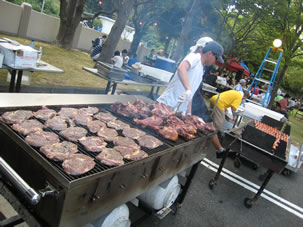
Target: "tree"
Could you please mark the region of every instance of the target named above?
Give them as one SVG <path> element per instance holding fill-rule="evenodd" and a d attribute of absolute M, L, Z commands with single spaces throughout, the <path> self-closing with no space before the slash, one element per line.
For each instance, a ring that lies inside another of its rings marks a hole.
<path fill-rule="evenodd" d="M 117 12 L 117 16 L 116 20 L 106 41 L 103 46 L 102 51 L 98 59 L 99 60 L 103 62 L 111 63 L 111 57 L 112 57 L 117 44 L 119 41 L 126 24 L 129 16 L 134 5 L 135 0 L 113 0 L 113 5 L 115 9 Z"/>
<path fill-rule="evenodd" d="M 85 2 L 85 0 L 60 0 L 60 25 L 58 33 L 56 38 L 56 42 L 59 47 L 67 49 L 71 49 L 72 45 L 72 43 L 76 29 L 80 22 Z"/>

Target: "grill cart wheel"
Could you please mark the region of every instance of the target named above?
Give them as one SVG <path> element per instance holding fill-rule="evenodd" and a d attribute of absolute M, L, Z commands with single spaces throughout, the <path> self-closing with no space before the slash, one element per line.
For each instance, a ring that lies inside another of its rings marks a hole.
<path fill-rule="evenodd" d="M 247 208 L 251 208 L 253 204 L 253 200 L 250 198 L 245 198 L 244 203 L 245 207 Z"/>
<path fill-rule="evenodd" d="M 292 172 L 291 171 L 291 170 L 284 168 L 282 172 L 283 175 L 286 176 L 290 176 Z"/>
<path fill-rule="evenodd" d="M 209 182 L 209 187 L 212 191 L 215 185 L 216 185 L 216 181 L 213 179 L 212 178 Z"/>
<path fill-rule="evenodd" d="M 236 157 L 234 161 L 234 164 L 235 168 L 240 168 L 241 164 L 241 162 L 240 158 Z"/>

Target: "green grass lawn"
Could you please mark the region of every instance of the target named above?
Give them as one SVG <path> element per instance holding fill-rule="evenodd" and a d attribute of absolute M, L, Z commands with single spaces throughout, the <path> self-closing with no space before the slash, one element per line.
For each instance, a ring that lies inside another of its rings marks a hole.
<path fill-rule="evenodd" d="M 54 45 L 49 44 L 35 41 L 35 48 L 38 49 L 41 45 L 42 49 L 42 56 L 41 60 L 43 60 L 65 71 L 61 74 L 41 73 L 35 72 L 32 77 L 31 81 L 31 85 L 66 86 L 86 87 L 95 88 L 106 88 L 107 81 L 103 79 L 86 72 L 81 68 L 86 67 L 93 67 L 95 63 L 93 61 L 90 57 L 88 53 L 73 49 L 74 50 L 67 50 L 59 48 Z M 125 90 L 143 90 L 145 91 L 150 90 L 150 87 L 144 86 L 139 86 L 119 85 L 116 89 Z M 10 39 L 15 40 L 22 44 L 27 45 L 31 42 L 31 40 L 15 37 L 0 34 L 0 38 L 6 37 Z M 0 70 L 0 83 L 6 83 L 7 77 L 7 70 Z"/>

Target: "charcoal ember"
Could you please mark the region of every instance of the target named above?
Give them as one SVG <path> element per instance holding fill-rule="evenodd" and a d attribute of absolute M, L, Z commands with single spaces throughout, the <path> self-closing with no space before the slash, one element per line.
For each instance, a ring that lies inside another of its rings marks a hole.
<path fill-rule="evenodd" d="M 131 160 L 138 160 L 142 159 L 149 156 L 148 155 L 148 154 L 142 150 L 141 149 L 137 149 L 128 147 L 120 146 L 115 146 L 114 149 L 118 151 L 122 156 L 124 159 Z"/>
<path fill-rule="evenodd" d="M 87 126 L 88 123 L 92 121 L 92 117 L 88 115 L 86 115 L 88 114 L 84 112 L 80 112 L 80 110 L 78 114 L 74 116 L 74 121 L 78 124 L 82 125 Z"/>
<path fill-rule="evenodd" d="M 128 147 L 136 149 L 140 149 L 140 147 L 133 139 L 126 137 L 119 136 L 115 137 L 113 141 L 114 145 L 119 146 L 121 146 Z"/>
<path fill-rule="evenodd" d="M 75 108 L 62 107 L 58 113 L 58 115 L 62 117 L 63 118 L 68 118 L 72 119 L 77 115 L 79 110 Z"/>
<path fill-rule="evenodd" d="M 81 108 L 80 107 L 79 112 L 84 113 L 88 114 L 86 115 L 91 115 L 91 116 L 97 113 L 99 110 L 97 107 L 90 107 L 90 106 L 86 108 Z"/>
<path fill-rule="evenodd" d="M 52 132 L 38 131 L 37 131 L 35 132 L 30 134 L 25 137 L 25 141 L 29 144 L 35 147 L 41 147 L 45 145 L 57 143 L 59 142 L 59 136 Z"/>
<path fill-rule="evenodd" d="M 32 117 L 33 116 L 33 112 L 28 110 L 15 110 L 17 111 L 12 111 L 6 112 L 2 114 L 2 119 L 5 123 L 12 124 L 20 123 Z"/>
<path fill-rule="evenodd" d="M 129 124 L 123 122 L 119 120 L 114 120 L 116 121 L 111 121 L 107 122 L 107 126 L 110 128 L 113 128 L 117 130 L 122 130 L 126 128 L 130 128 Z"/>
<path fill-rule="evenodd" d="M 42 131 L 42 128 L 46 127 L 40 122 L 37 120 L 33 119 L 31 120 L 26 120 L 21 123 L 14 124 L 10 127 L 16 131 L 24 135 L 27 135 L 33 132 L 40 131 Z"/>
<path fill-rule="evenodd" d="M 79 139 L 79 142 L 84 146 L 86 150 L 93 152 L 99 152 L 103 150 L 106 146 L 107 144 L 102 138 L 94 136 L 90 136 L 88 137 L 83 137 Z"/>
<path fill-rule="evenodd" d="M 86 155 L 82 154 L 72 154 L 74 155 L 70 155 L 69 158 L 63 161 L 62 166 L 65 172 L 71 175 L 80 175 L 85 173 L 89 171 L 94 168 L 95 164 L 94 159 Z"/>
<path fill-rule="evenodd" d="M 95 133 L 97 133 L 101 128 L 106 127 L 106 124 L 103 122 L 99 120 L 94 120 L 89 122 L 88 122 L 87 126 L 90 132 Z"/>
<path fill-rule="evenodd" d="M 125 128 L 124 130 L 123 128 L 122 134 L 126 137 L 128 137 L 132 139 L 137 139 L 142 136 L 146 135 L 147 134 L 143 131 L 135 128 Z"/>
<path fill-rule="evenodd" d="M 43 108 L 33 113 L 33 115 L 37 118 L 45 121 L 49 119 L 54 117 L 57 113 L 55 110 L 46 108 L 47 107 L 41 107 Z"/>
<path fill-rule="evenodd" d="M 56 116 L 52 118 L 47 120 L 45 124 L 45 126 L 50 128 L 54 130 L 60 131 L 66 129 L 68 126 L 66 122 L 66 119 L 60 116 Z"/>
<path fill-rule="evenodd" d="M 106 112 L 101 112 L 93 116 L 95 117 L 95 118 L 104 122 L 108 122 L 116 120 L 116 117 L 111 114 L 112 113 Z"/>
<path fill-rule="evenodd" d="M 44 154 L 47 158 L 57 161 L 63 161 L 68 158 L 70 157 L 70 155 L 75 153 L 78 152 L 78 148 L 77 145 L 71 142 L 67 141 L 65 141 L 61 142 L 52 144 L 45 145 L 41 147 L 40 148 L 40 152 Z"/>
<path fill-rule="evenodd" d="M 102 128 L 98 131 L 97 135 L 101 137 L 105 140 L 108 141 L 113 141 L 115 137 L 116 138 L 118 136 L 118 132 L 114 129 L 106 128 L 108 127 L 104 127 Z"/>
<path fill-rule="evenodd" d="M 71 141 L 77 142 L 78 140 L 79 139 L 85 136 L 86 136 L 87 132 L 87 130 L 83 128 L 79 127 L 71 127 L 66 129 L 65 129 L 61 131 L 60 130 L 60 135 L 61 135 L 67 139 Z"/>
<path fill-rule="evenodd" d="M 102 163 L 109 166 L 120 166 L 124 164 L 123 158 L 121 154 L 119 152 L 112 148 L 106 148 L 95 158 L 97 159 Z"/>
<path fill-rule="evenodd" d="M 164 144 L 158 139 L 152 136 L 148 135 L 145 135 L 143 136 L 138 139 L 138 141 L 140 145 L 140 146 L 145 147 L 151 149 L 153 149 L 158 147 Z"/>

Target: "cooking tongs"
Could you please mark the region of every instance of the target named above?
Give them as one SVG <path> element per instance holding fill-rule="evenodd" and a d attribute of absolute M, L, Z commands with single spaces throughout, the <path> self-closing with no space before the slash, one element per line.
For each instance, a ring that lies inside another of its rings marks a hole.
<path fill-rule="evenodd" d="M 177 104 L 173 109 L 173 111 L 178 111 L 180 107 L 180 106 L 182 103 L 183 102 L 178 102 Z"/>

